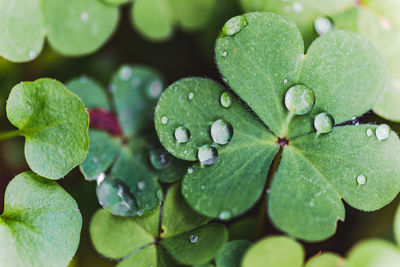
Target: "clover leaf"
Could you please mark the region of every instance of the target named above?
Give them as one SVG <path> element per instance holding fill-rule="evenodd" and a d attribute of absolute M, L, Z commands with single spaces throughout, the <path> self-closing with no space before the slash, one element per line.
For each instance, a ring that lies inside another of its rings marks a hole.
<path fill-rule="evenodd" d="M 305 267 L 340 267 L 344 265 L 345 261 L 343 258 L 336 254 L 331 252 L 325 252 L 311 258 L 306 262 Z"/>
<path fill-rule="evenodd" d="M 0 218 L 0 248 L 1 266 L 7 267 L 38 266 L 66 266 L 76 251 L 78 247 L 82 222 L 81 216 L 75 201 L 56 183 L 39 176 L 31 172 L 24 172 L 15 177 L 10 183 L 6 189 L 5 198 L 4 211 Z"/>
<path fill-rule="evenodd" d="M 2 41 L 0 44 L 0 55 L 8 60 L 15 62 L 25 62 L 36 58 L 40 53 L 44 45 L 45 36 L 47 36 L 49 43 L 55 50 L 64 55 L 73 56 L 85 55 L 95 51 L 108 39 L 115 29 L 118 19 L 118 8 L 110 7 L 97 0 L 15 0 L 11 1 L 5 0 L 0 0 L 0 37 Z"/>
<path fill-rule="evenodd" d="M 219 253 L 228 237 L 226 228 L 222 224 L 214 223 L 208 223 L 209 219 L 194 212 L 183 200 L 178 185 L 173 185 L 167 191 L 165 200 L 161 208 L 149 215 L 135 218 L 126 218 L 114 216 L 104 210 L 100 210 L 93 216 L 90 227 L 90 231 L 93 243 L 97 251 L 107 257 L 123 260 L 117 266 L 176 266 L 175 260 L 181 264 L 202 264 L 207 262 Z"/>
<path fill-rule="evenodd" d="M 386 119 L 400 122 L 400 109 L 398 104 L 400 100 L 400 95 L 399 91 L 400 85 L 400 53 L 398 48 L 400 37 L 400 21 L 396 12 L 400 7 L 399 1 L 393 0 L 378 1 L 374 0 L 361 1 L 343 0 L 333 2 L 328 0 L 320 1 L 299 0 L 294 2 L 288 1 L 277 1 L 265 0 L 261 1 L 249 0 L 241 0 L 242 7 L 247 11 L 267 11 L 288 16 L 294 20 L 299 27 L 305 39 L 307 46 L 320 34 L 324 34 L 329 31 L 335 28 L 340 29 L 348 29 L 359 33 L 371 41 L 381 53 L 388 67 L 390 78 L 385 87 L 386 88 L 378 103 L 374 108 L 374 112 Z"/>
<path fill-rule="evenodd" d="M 6 108 L 8 120 L 19 129 L 17 130 L 0 134 L 0 140 L 19 135 L 25 137 L 25 156 L 28 164 L 31 169 L 38 174 L 49 179 L 58 179 L 64 176 L 75 167 L 84 161 L 88 150 L 89 144 L 88 132 L 89 118 L 82 101 L 78 97 L 67 90 L 62 83 L 51 79 L 40 79 L 34 82 L 24 82 L 17 85 L 12 89 L 8 99 Z"/>
<path fill-rule="evenodd" d="M 67 87 L 82 98 L 85 103 L 90 115 L 90 126 L 89 135 L 91 143 L 87 157 L 80 167 L 85 178 L 90 181 L 97 180 L 97 195 L 102 206 L 114 214 L 124 216 L 139 216 L 155 209 L 160 205 L 162 197 L 161 188 L 157 180 L 168 183 L 180 180 L 188 167 L 185 163 L 173 157 L 163 149 L 156 139 L 152 123 L 153 109 L 159 96 L 163 89 L 163 82 L 160 74 L 152 69 L 140 66 L 132 67 L 125 65 L 120 68 L 114 76 L 109 87 L 110 95 L 110 102 L 104 89 L 98 83 L 84 76 L 68 83 Z"/>
<path fill-rule="evenodd" d="M 187 78 L 176 82 L 166 89 L 160 98 L 155 113 L 155 126 L 162 145 L 174 156 L 189 161 L 198 161 L 186 174 L 182 183 L 182 192 L 185 199 L 193 209 L 206 216 L 226 220 L 237 216 L 251 208 L 265 191 L 266 179 L 269 171 L 272 179 L 268 201 L 268 212 L 272 221 L 277 227 L 293 236 L 311 241 L 323 240 L 335 232 L 337 220 L 343 220 L 345 212 L 342 199 L 355 208 L 367 211 L 376 210 L 391 202 L 400 190 L 400 183 L 398 179 L 400 143 L 396 134 L 386 125 L 365 125 L 339 126 L 353 117 L 361 115 L 373 107 L 383 88 L 385 69 L 379 54 L 371 44 L 359 35 L 348 31 L 333 31 L 316 39 L 305 54 L 301 35 L 295 24 L 286 18 L 268 13 L 249 13 L 229 20 L 225 25 L 216 44 L 216 60 L 222 74 L 230 87 L 249 107 L 251 112 L 232 94 L 213 81 L 202 78 Z M 184 142 L 178 137 L 184 127 L 187 138 Z M 274 169 L 268 169 L 275 157 Z"/>

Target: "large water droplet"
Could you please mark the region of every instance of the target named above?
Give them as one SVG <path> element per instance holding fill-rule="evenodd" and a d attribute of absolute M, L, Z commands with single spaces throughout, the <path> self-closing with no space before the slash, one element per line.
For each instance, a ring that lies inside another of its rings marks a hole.
<path fill-rule="evenodd" d="M 365 175 L 361 174 L 357 176 L 356 179 L 356 180 L 359 185 L 365 185 L 367 181 L 367 179 Z"/>
<path fill-rule="evenodd" d="M 217 161 L 218 153 L 217 149 L 215 147 L 208 145 L 204 145 L 198 149 L 198 158 L 201 164 L 205 166 L 213 165 Z"/>
<path fill-rule="evenodd" d="M 328 133 L 332 131 L 334 124 L 334 122 L 333 117 L 326 113 L 321 113 L 317 115 L 314 120 L 314 126 L 317 132 L 317 134 L 326 133 Z"/>
<path fill-rule="evenodd" d="M 224 145 L 228 143 L 231 139 L 233 134 L 233 129 L 230 123 L 224 120 L 220 119 L 219 119 L 212 124 L 211 129 L 211 134 L 212 138 L 216 143 L 220 145 Z"/>
<path fill-rule="evenodd" d="M 385 140 L 389 138 L 391 131 L 390 127 L 386 124 L 381 124 L 376 128 L 375 133 L 377 138 L 382 141 L 383 140 Z"/>
<path fill-rule="evenodd" d="M 197 237 L 199 236 L 194 235 L 190 235 L 189 239 L 191 243 L 197 243 L 199 238 Z"/>
<path fill-rule="evenodd" d="M 224 91 L 221 95 L 220 97 L 220 101 L 221 105 L 225 108 L 230 108 L 232 105 L 232 98 L 230 94 L 228 92 Z"/>
<path fill-rule="evenodd" d="M 190 137 L 190 133 L 189 129 L 183 126 L 179 126 L 175 131 L 175 139 L 180 143 L 184 143 L 188 142 L 188 141 Z"/>
<path fill-rule="evenodd" d="M 315 30 L 319 35 L 323 35 L 333 30 L 334 27 L 332 22 L 329 18 L 321 16 L 322 17 L 318 17 L 314 22 L 314 26 Z"/>
<path fill-rule="evenodd" d="M 221 213 L 220 211 L 219 218 L 221 220 L 229 220 L 231 217 L 231 212 L 229 211 L 222 211 Z"/>
<path fill-rule="evenodd" d="M 168 122 L 168 117 L 164 116 L 161 118 L 161 123 L 163 124 L 167 124 Z"/>
<path fill-rule="evenodd" d="M 157 170 L 162 170 L 168 168 L 171 164 L 171 156 L 166 150 L 159 148 L 161 149 L 155 149 L 150 151 L 150 161 L 153 167 Z"/>
<path fill-rule="evenodd" d="M 315 99 L 313 91 L 311 89 L 304 85 L 299 84 L 292 87 L 286 92 L 285 99 L 285 104 L 288 110 L 294 113 L 294 114 L 301 115 L 308 113 L 312 108 L 314 104 Z"/>
<path fill-rule="evenodd" d="M 146 91 L 147 92 L 147 96 L 151 99 L 156 99 L 161 95 L 163 87 L 163 85 L 162 81 L 158 80 L 154 80 L 149 86 Z"/>
<path fill-rule="evenodd" d="M 129 79 L 130 79 L 131 75 L 132 75 L 132 71 L 130 67 L 124 66 L 126 67 L 124 67 L 120 70 L 120 74 L 119 75 L 121 80 L 125 81 Z"/>
<path fill-rule="evenodd" d="M 227 21 L 223 27 L 223 28 L 220 35 L 223 36 L 233 36 L 238 33 L 246 26 L 247 26 L 247 21 L 245 16 L 241 15 L 239 16 L 237 16 L 233 17 Z"/>

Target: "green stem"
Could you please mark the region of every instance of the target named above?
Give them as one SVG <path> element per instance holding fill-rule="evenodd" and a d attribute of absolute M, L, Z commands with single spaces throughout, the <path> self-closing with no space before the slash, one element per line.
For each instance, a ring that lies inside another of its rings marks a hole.
<path fill-rule="evenodd" d="M 9 131 L 0 133 L 0 141 L 9 139 L 13 137 L 17 136 L 21 134 L 21 131 L 20 130 L 17 130 L 13 131 Z"/>

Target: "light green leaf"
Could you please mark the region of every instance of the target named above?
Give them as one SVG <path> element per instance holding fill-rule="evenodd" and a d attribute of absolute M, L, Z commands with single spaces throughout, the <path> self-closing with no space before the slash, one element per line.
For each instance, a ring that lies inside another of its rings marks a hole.
<path fill-rule="evenodd" d="M 84 161 L 86 156 L 89 144 L 88 132 L 89 118 L 82 101 L 75 95 L 71 93 L 59 82 L 49 79 L 40 79 L 34 82 L 26 82 L 16 85 L 12 90 L 8 100 L 6 109 L 8 118 L 12 124 L 19 128 L 19 134 L 25 136 L 25 154 L 27 162 L 31 169 L 40 175 L 50 179 L 58 179 L 64 176 L 72 169 Z"/>
<path fill-rule="evenodd" d="M 200 1 L 196 0 L 168 0 L 170 7 L 173 12 L 178 24 L 184 29 L 189 30 L 196 30 L 201 28 L 206 25 L 209 21 L 216 5 L 217 0 L 204 0 Z M 201 16 L 198 15 L 201 14 Z"/>
<path fill-rule="evenodd" d="M 275 266 L 296 267 L 300 267 L 303 265 L 304 257 L 304 251 L 301 245 L 295 241 L 289 238 L 281 236 L 274 237 L 268 237 L 258 242 L 249 249 L 244 256 L 242 263 L 242 267 L 254 267 Z"/>
<path fill-rule="evenodd" d="M 397 175 L 400 171 L 399 140 L 396 134 L 392 132 L 387 140 L 381 141 L 374 135 L 368 136 L 367 132 L 369 128 L 375 133 L 376 126 L 372 125 L 351 126 L 335 127 L 331 134 L 318 136 L 311 134 L 302 136 L 291 141 L 290 145 L 284 148 L 280 166 L 272 181 L 268 205 L 269 214 L 273 222 L 283 230 L 294 236 L 311 241 L 321 240 L 335 233 L 336 221 L 344 219 L 344 208 L 341 202 L 342 198 L 350 205 L 358 209 L 366 211 L 376 210 L 384 206 L 393 200 L 400 190 L 400 182 Z M 364 177 L 364 181 L 359 180 L 360 175 Z"/>
<path fill-rule="evenodd" d="M 1 265 L 5 267 L 48 266 L 66 266 L 76 251 L 78 247 L 82 223 L 82 219 L 75 201 L 56 183 L 43 178 L 31 172 L 26 172 L 17 176 L 11 181 L 6 190 L 4 212 L 0 217 L 0 251 Z"/>
<path fill-rule="evenodd" d="M 225 244 L 222 250 L 217 256 L 215 259 L 216 265 L 218 267 L 239 267 L 241 266 L 242 258 L 246 252 L 252 244 L 251 242 L 244 240 L 236 240 Z"/>
<path fill-rule="evenodd" d="M 399 248 L 388 242 L 383 240 L 372 239 L 358 243 L 349 253 L 346 262 L 345 267 L 390 267 L 397 266 L 400 261 L 400 253 Z"/>
<path fill-rule="evenodd" d="M 143 266 L 152 266 L 156 267 L 161 266 L 157 264 L 157 247 L 153 245 L 144 248 L 140 250 L 139 250 L 126 258 L 117 265 L 117 267 L 124 267 Z"/>
<path fill-rule="evenodd" d="M 231 95 L 231 107 L 225 109 L 220 103 L 220 98 L 225 89 L 211 80 L 199 78 L 190 78 L 180 80 L 169 87 L 161 97 L 157 105 L 155 116 L 156 129 L 161 142 L 169 152 L 179 158 L 190 160 L 197 160 L 198 148 L 205 144 L 213 145 L 218 151 L 218 157 L 216 162 L 213 166 L 201 167 L 200 163 L 196 164 L 185 176 L 182 186 L 183 195 L 191 207 L 200 213 L 210 217 L 218 217 L 221 212 L 229 213 L 228 217 L 235 216 L 250 208 L 257 200 L 261 194 L 266 178 L 269 166 L 273 157 L 278 150 L 278 144 L 274 141 L 275 137 L 259 122 Z M 210 127 L 217 119 L 222 119 L 232 124 L 233 134 L 231 139 L 227 145 L 220 145 L 214 142 L 210 134 Z M 190 137 L 187 143 L 178 143 L 174 136 L 174 131 L 180 126 L 185 126 L 190 132 Z M 252 176 L 252 180 L 242 178 Z"/>
<path fill-rule="evenodd" d="M 224 225 L 212 223 L 207 225 L 170 238 L 164 239 L 160 243 L 169 253 L 173 258 L 184 264 L 202 264 L 208 262 L 216 256 L 222 248 L 224 244 L 228 239 L 228 233 Z"/>
<path fill-rule="evenodd" d="M 322 253 L 321 255 L 315 256 L 308 260 L 305 266 L 306 267 L 340 267 L 344 265 L 345 261 L 343 258 L 336 254 L 334 253 L 328 252 L 326 253 Z"/>

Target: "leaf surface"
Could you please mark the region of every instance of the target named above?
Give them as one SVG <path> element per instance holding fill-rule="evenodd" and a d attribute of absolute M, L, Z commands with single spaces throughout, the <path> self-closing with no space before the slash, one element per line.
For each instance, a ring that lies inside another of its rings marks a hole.
<path fill-rule="evenodd" d="M 240 263 L 242 262 L 242 258 L 246 252 L 252 244 L 251 242 L 244 240 L 234 240 L 236 241 L 232 241 L 225 244 L 222 250 L 217 256 L 215 259 L 216 265 L 218 267 L 240 267 Z"/>

